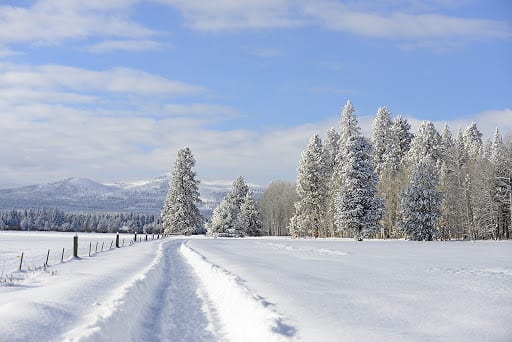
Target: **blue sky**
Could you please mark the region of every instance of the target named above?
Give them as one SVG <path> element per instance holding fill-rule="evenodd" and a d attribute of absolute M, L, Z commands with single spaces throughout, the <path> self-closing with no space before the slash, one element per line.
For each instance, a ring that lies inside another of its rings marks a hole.
<path fill-rule="evenodd" d="M 294 180 L 297 161 L 310 136 L 338 125 L 340 110 L 348 98 L 353 102 L 364 132 L 370 135 L 373 116 L 379 106 L 387 105 L 393 113 L 406 116 L 415 127 L 422 120 L 432 120 L 439 126 L 448 122 L 454 132 L 475 120 L 487 138 L 497 126 L 505 135 L 512 133 L 512 2 L 506 1 L 393 0 L 389 1 L 273 0 L 206 1 L 188 0 L 152 0 L 74 1 L 43 0 L 0 2 L 0 158 L 0 188 L 56 180 L 68 177 L 87 177 L 101 181 L 113 181 L 155 177 L 170 169 L 178 148 L 189 145 L 197 159 L 197 172 L 201 179 L 230 179 L 244 174 L 248 181 L 264 185 L 275 179 Z"/>

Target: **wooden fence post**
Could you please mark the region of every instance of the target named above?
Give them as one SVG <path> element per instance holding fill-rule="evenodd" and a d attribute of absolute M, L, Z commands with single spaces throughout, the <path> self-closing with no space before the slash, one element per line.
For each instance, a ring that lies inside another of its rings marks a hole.
<path fill-rule="evenodd" d="M 113 241 L 111 241 L 111 244 L 109 249 L 112 249 L 113 243 Z"/>
<path fill-rule="evenodd" d="M 134 232 L 134 242 L 137 242 L 137 234 L 138 233 Z"/>
<path fill-rule="evenodd" d="M 148 234 L 146 233 L 145 237 L 145 241 L 148 241 Z"/>
<path fill-rule="evenodd" d="M 61 260 L 61 262 L 62 264 L 63 260 L 65 248 L 63 248 L 62 253 Z"/>
<path fill-rule="evenodd" d="M 22 267 L 24 253 L 22 251 L 21 256 L 19 268 L 19 271 L 21 271 Z"/>
<path fill-rule="evenodd" d="M 117 233 L 116 238 L 116 248 L 117 248 L 121 247 L 119 245 L 119 233 Z"/>
<path fill-rule="evenodd" d="M 78 257 L 78 236 L 76 233 L 73 240 L 73 257 Z"/>
<path fill-rule="evenodd" d="M 104 242 L 102 242 L 101 251 L 102 252 L 103 252 L 104 246 Z"/>
<path fill-rule="evenodd" d="M 45 267 L 48 266 L 49 255 L 50 253 L 50 249 L 48 249 L 46 260 L 44 265 Z"/>
<path fill-rule="evenodd" d="M 91 255 L 92 243 L 90 240 L 89 253 L 89 258 Z"/>

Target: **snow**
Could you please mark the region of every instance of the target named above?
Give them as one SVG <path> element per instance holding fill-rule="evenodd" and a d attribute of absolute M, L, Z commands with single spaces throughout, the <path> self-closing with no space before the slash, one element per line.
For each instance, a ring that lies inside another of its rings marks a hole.
<path fill-rule="evenodd" d="M 508 242 L 436 242 L 328 240 L 248 239 L 218 240 L 192 240 L 187 244 L 215 264 L 238 276 L 252 293 L 256 293 L 275 308 L 285 322 L 296 330 L 296 338 L 306 341 L 376 341 L 479 340 L 508 341 L 512 335 L 512 328 L 509 323 L 512 316 L 512 244 Z"/>
<path fill-rule="evenodd" d="M 19 268 L 21 252 L 23 252 L 23 258 L 22 271 L 30 271 L 41 267 L 45 263 L 48 251 L 50 249 L 48 264 L 53 265 L 60 263 L 62 258 L 62 250 L 64 247 L 64 261 L 72 257 L 73 239 L 74 233 L 58 232 L 36 232 L 0 231 L 0 281 L 11 275 Z M 96 244 L 100 253 L 103 243 L 103 248 L 105 251 L 109 249 L 111 244 L 115 246 L 116 234 L 88 233 L 78 233 L 79 241 L 78 256 L 88 256 L 89 252 L 89 245 L 91 242 L 92 253 L 96 253 Z M 120 234 L 120 244 L 128 245 L 129 241 L 133 239 L 133 234 Z M 23 273 L 19 273 L 15 276 L 25 276 L 30 274 Z"/>
<path fill-rule="evenodd" d="M 217 239 L 173 237 L 86 256 L 30 273 L 30 277 L 0 287 L 0 341 L 19 341 L 61 340 L 68 341 L 304 341 L 432 341 L 475 340 L 508 341 L 512 335 L 510 320 L 512 316 L 512 243 L 491 241 L 465 242 L 357 241 L 339 239 L 297 240 L 278 238 Z M 19 250 L 53 240 L 67 241 L 73 234 L 55 233 L 9 233 L 0 234 L 0 251 L 8 248 Z"/>

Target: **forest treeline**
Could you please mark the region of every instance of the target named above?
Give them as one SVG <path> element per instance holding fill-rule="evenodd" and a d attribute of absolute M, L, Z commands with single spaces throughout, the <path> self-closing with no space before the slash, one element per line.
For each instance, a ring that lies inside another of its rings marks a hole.
<path fill-rule="evenodd" d="M 81 232 L 108 232 L 112 233 L 122 231 L 154 233 L 161 233 L 161 223 L 159 215 L 149 214 L 117 213 L 70 213 L 54 208 L 39 208 L 41 209 L 17 210 L 0 211 L 0 230 L 18 230 L 27 231 L 31 230 L 46 231 Z"/>

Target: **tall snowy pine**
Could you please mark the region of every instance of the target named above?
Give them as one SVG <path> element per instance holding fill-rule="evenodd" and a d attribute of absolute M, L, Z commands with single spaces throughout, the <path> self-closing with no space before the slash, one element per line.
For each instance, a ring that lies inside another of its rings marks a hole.
<path fill-rule="evenodd" d="M 384 208 L 382 199 L 376 197 L 377 191 L 377 176 L 375 172 L 371 158 L 371 146 L 368 140 L 361 136 L 352 136 L 349 139 L 345 148 L 347 152 L 344 158 L 341 173 L 343 181 L 336 200 L 336 220 L 338 228 L 342 231 L 348 231 L 352 233 L 354 237 L 360 238 L 371 235 L 381 229 L 379 221 L 383 218 Z"/>
<path fill-rule="evenodd" d="M 329 236 L 333 237 L 335 233 L 335 208 L 336 186 L 336 181 L 334 176 L 334 172 L 336 168 L 336 160 L 339 149 L 339 143 L 340 135 L 333 127 L 327 131 L 324 147 L 326 164 L 326 180 L 328 184 L 326 203 L 326 214 L 325 223 L 320 231 L 320 236 L 325 237 Z"/>
<path fill-rule="evenodd" d="M 169 191 L 167 195 L 161 215 L 164 232 L 170 234 L 174 233 L 189 234 L 200 232 L 203 228 L 203 224 L 204 220 L 197 206 L 200 202 L 198 186 L 200 180 L 196 180 L 196 173 L 191 170 L 195 165 L 195 160 L 189 148 L 188 147 L 178 151 L 171 178 Z"/>
<path fill-rule="evenodd" d="M 429 157 L 423 157 L 416 166 L 410 178 L 408 186 L 402 196 L 400 212 L 399 228 L 409 240 L 425 240 L 430 241 L 436 236 L 437 230 L 437 221 L 441 214 L 441 207 L 442 197 L 441 193 L 437 191 L 438 181 L 438 172 L 433 159 Z"/>
<path fill-rule="evenodd" d="M 308 234 L 316 235 L 324 222 L 327 187 L 326 166 L 324 152 L 320 137 L 315 134 L 310 140 L 306 149 L 302 154 L 298 169 L 298 173 L 296 187 L 299 200 L 295 204 L 295 214 L 292 218 L 290 224 L 290 234 L 295 237 L 302 237 Z"/>
<path fill-rule="evenodd" d="M 389 153 L 388 151 L 392 146 L 392 139 L 391 130 L 393 123 L 391 119 L 391 111 L 386 107 L 380 107 L 378 109 L 376 117 L 374 121 L 373 132 L 373 161 L 375 165 L 375 170 L 380 179 L 385 167 L 386 157 Z"/>
<path fill-rule="evenodd" d="M 251 190 L 249 190 L 246 195 L 242 203 L 240 208 L 240 212 L 238 220 L 242 231 L 248 236 L 258 236 L 262 235 L 262 223 L 260 211 L 259 211 L 253 194 Z"/>

